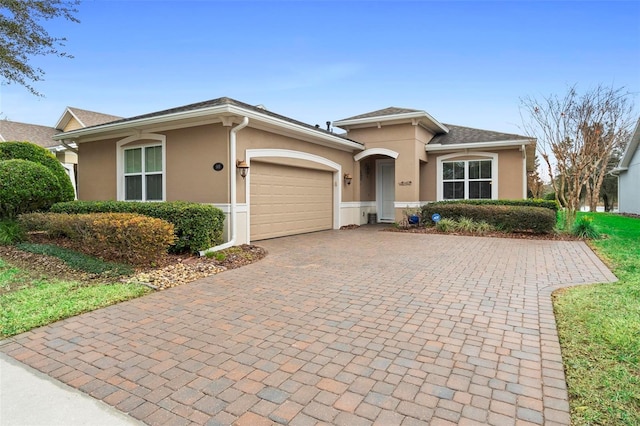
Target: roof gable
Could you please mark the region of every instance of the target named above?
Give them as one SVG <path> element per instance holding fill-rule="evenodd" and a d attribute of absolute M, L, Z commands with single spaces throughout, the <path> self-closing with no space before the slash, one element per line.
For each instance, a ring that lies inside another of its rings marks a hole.
<path fill-rule="evenodd" d="M 370 127 L 381 127 L 383 124 L 390 125 L 410 123 L 413 125 L 420 125 L 435 134 L 448 132 L 447 127 L 439 122 L 425 111 L 413 109 L 393 107 L 386 108 L 335 121 L 334 126 L 343 128 L 349 130 L 349 129 Z"/>
<path fill-rule="evenodd" d="M 394 107 L 394 106 L 382 109 L 366 113 L 343 119 L 337 121 L 344 121 L 355 120 L 364 118 L 379 117 L 390 116 L 402 114 L 421 112 L 420 110 Z"/>
<path fill-rule="evenodd" d="M 122 117 L 72 107 L 67 107 L 61 117 L 56 124 L 55 128 L 61 131 L 68 131 L 83 128 L 90 127 L 115 121 L 122 119 Z"/>

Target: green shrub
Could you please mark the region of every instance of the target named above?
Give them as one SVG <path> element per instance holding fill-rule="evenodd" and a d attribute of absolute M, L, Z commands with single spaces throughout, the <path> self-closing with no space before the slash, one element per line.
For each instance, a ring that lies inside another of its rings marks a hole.
<path fill-rule="evenodd" d="M 458 218 L 456 230 L 466 232 L 475 232 L 476 228 L 476 222 L 469 218 L 465 217 Z"/>
<path fill-rule="evenodd" d="M 25 160 L 40 164 L 50 170 L 55 177 L 53 180 L 56 184 L 57 188 L 56 195 L 54 196 L 55 202 L 61 202 L 70 201 L 75 198 L 75 193 L 72 184 L 66 171 L 54 155 L 44 148 L 29 142 L 17 142 L 5 142 L 0 145 L 0 161 L 15 159 Z"/>
<path fill-rule="evenodd" d="M 550 208 L 522 206 L 518 205 L 501 205 L 452 202 L 439 202 L 424 205 L 421 209 L 421 216 L 423 221 L 429 221 L 434 213 L 439 213 L 443 219 L 459 220 L 466 217 L 476 223 L 483 221 L 492 226 L 505 232 L 522 231 L 529 231 L 537 233 L 547 233 L 552 232 L 556 223 L 556 212 Z"/>
<path fill-rule="evenodd" d="M 492 205 L 509 206 L 532 207 L 540 207 L 550 209 L 556 212 L 559 211 L 560 207 L 553 197 L 549 200 L 541 199 L 517 199 L 513 200 L 503 199 L 499 199 L 495 200 L 491 199 L 456 200 L 443 201 L 430 203 L 428 204 L 433 206 L 455 204 L 476 205 L 485 206 Z"/>
<path fill-rule="evenodd" d="M 21 222 L 25 228 L 31 231 L 44 231 L 53 236 L 68 238 L 74 249 L 105 260 L 123 262 L 140 265 L 156 263 L 166 252 L 167 248 L 175 241 L 174 226 L 170 223 L 161 219 L 130 213 L 109 213 L 75 214 L 47 213 L 45 214 L 27 214 L 20 217 Z"/>
<path fill-rule="evenodd" d="M 0 218 L 6 218 L 11 219 L 22 213 L 42 210 L 46 210 L 58 200 L 58 186 L 54 174 L 46 167 L 36 163 L 20 159 L 0 161 Z"/>
<path fill-rule="evenodd" d="M 113 212 L 136 213 L 165 220 L 174 225 L 177 239 L 174 244 L 170 247 L 170 251 L 175 253 L 186 252 L 197 252 L 221 244 L 224 224 L 224 213 L 214 206 L 180 201 L 170 202 L 135 202 L 113 201 L 75 201 L 55 204 L 51 209 L 52 212 L 63 213 L 102 213 Z"/>
<path fill-rule="evenodd" d="M 436 225 L 436 229 L 441 232 L 460 232 L 484 234 L 487 232 L 494 231 L 496 228 L 484 221 L 477 222 L 471 219 L 464 217 L 462 217 L 457 220 L 446 218 L 440 220 Z"/>
<path fill-rule="evenodd" d="M 4 220 L 0 222 L 0 245 L 11 245 L 19 242 L 24 240 L 25 236 L 24 230 L 17 221 L 13 220 Z"/>
<path fill-rule="evenodd" d="M 581 238 L 594 239 L 598 239 L 602 236 L 598 231 L 593 224 L 593 218 L 586 216 L 580 216 L 574 223 L 571 233 L 572 235 L 577 236 Z"/>
<path fill-rule="evenodd" d="M 488 232 L 496 231 L 495 227 L 485 221 L 481 221 L 477 223 L 476 224 L 476 228 L 475 232 L 479 233 L 480 234 L 484 234 Z"/>
<path fill-rule="evenodd" d="M 444 218 L 439 221 L 438 221 L 436 225 L 436 229 L 441 232 L 451 232 L 455 230 L 457 226 L 457 222 L 452 219 Z"/>

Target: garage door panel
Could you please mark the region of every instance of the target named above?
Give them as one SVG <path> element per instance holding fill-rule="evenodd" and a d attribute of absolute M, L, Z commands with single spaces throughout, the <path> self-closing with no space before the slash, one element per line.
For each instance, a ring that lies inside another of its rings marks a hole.
<path fill-rule="evenodd" d="M 333 176 L 332 172 L 256 162 L 253 162 L 251 170 L 250 206 L 251 210 L 251 239 L 256 240 L 329 229 L 333 228 Z"/>

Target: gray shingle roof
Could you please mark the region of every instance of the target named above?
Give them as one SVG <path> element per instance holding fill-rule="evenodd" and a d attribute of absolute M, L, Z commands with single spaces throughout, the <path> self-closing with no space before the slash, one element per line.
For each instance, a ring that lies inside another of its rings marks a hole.
<path fill-rule="evenodd" d="M 84 125 L 84 126 L 89 127 L 119 120 L 121 120 L 123 117 L 106 114 L 101 113 L 93 111 L 85 110 L 73 107 L 68 107 L 68 110 L 72 112 Z"/>
<path fill-rule="evenodd" d="M 423 112 L 415 109 L 402 108 L 396 107 L 389 107 L 382 109 L 366 113 L 343 119 L 337 121 L 343 121 L 359 119 L 367 118 L 388 116 L 409 113 Z"/>
<path fill-rule="evenodd" d="M 43 147 L 47 148 L 59 145 L 59 142 L 52 140 L 52 137 L 56 134 L 61 132 L 52 127 L 30 124 L 10 121 L 8 120 L 0 120 L 0 132 L 1 140 L 8 141 L 28 141 Z"/>
<path fill-rule="evenodd" d="M 275 118 L 329 135 L 335 136 L 351 142 L 360 143 L 347 138 L 342 135 L 328 131 L 321 127 L 317 127 L 270 111 L 264 108 L 255 106 L 227 97 L 222 97 L 214 99 L 150 113 L 122 119 L 111 122 L 109 124 L 121 123 L 175 114 L 203 109 L 223 105 L 232 105 L 246 109 Z"/>
<path fill-rule="evenodd" d="M 529 140 L 534 139 L 529 137 L 515 134 L 511 134 L 460 126 L 449 124 L 444 125 L 449 129 L 449 133 L 436 135 L 428 144 L 440 144 L 444 145 L 453 144 L 459 144 L 479 142 L 494 142 L 514 140 Z"/>

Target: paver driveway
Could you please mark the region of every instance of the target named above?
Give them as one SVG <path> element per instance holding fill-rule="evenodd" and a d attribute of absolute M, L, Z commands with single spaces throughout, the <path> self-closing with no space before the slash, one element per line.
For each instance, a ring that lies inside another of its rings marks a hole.
<path fill-rule="evenodd" d="M 270 256 L 256 264 L 53 324 L 15 337 L 0 347 L 1 351 L 150 424 L 227 424 L 250 425 L 273 424 L 308 425 L 320 423 L 344 425 L 377 424 L 569 424 L 567 397 L 550 296 L 553 289 L 574 284 L 611 281 L 616 279 L 583 243 L 389 233 L 366 227 L 355 230 L 323 232 L 262 242 Z"/>

